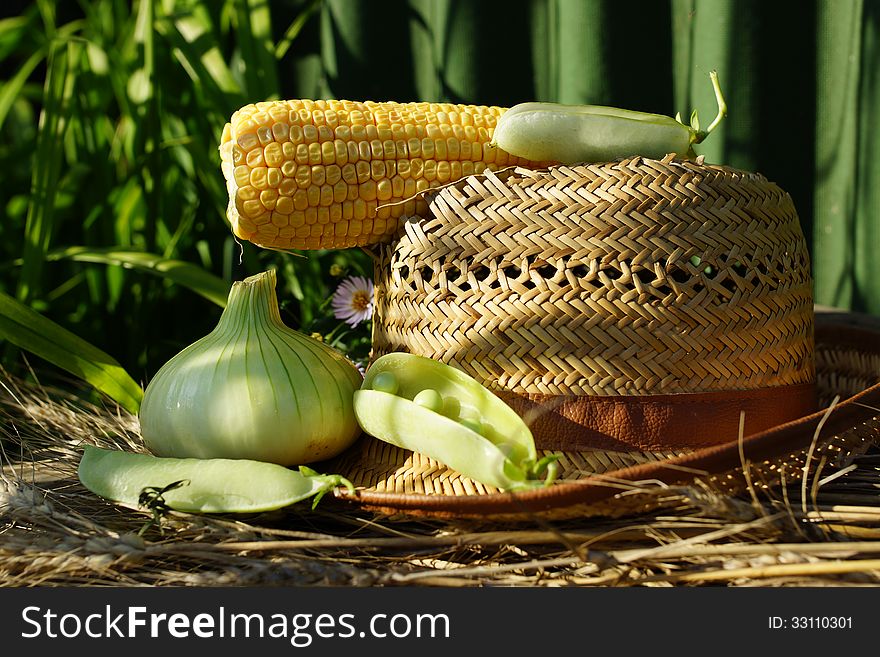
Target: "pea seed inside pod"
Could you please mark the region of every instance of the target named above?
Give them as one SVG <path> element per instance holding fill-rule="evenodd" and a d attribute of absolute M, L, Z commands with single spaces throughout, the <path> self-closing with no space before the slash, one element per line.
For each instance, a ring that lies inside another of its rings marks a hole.
<path fill-rule="evenodd" d="M 413 402 L 431 411 L 439 413 L 443 410 L 444 405 L 443 398 L 437 390 L 428 388 L 421 391 L 413 398 Z"/>
<path fill-rule="evenodd" d="M 462 411 L 462 405 L 460 400 L 455 395 L 447 395 L 443 397 L 443 405 L 442 414 L 445 416 L 454 420 L 458 420 Z"/>
<path fill-rule="evenodd" d="M 479 434 L 483 435 L 483 425 L 481 421 L 475 418 L 470 418 L 466 417 L 459 420 L 459 423 L 464 426 Z"/>
<path fill-rule="evenodd" d="M 379 372 L 374 378 L 372 384 L 372 389 L 394 395 L 399 391 L 399 382 L 396 376 L 390 372 Z"/>

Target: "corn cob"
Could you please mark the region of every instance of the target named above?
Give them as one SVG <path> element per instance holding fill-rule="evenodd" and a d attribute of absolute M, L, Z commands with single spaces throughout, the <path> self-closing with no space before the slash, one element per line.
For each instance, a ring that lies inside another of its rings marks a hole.
<path fill-rule="evenodd" d="M 426 103 L 356 102 L 340 100 L 294 100 L 254 103 L 236 111 L 224 129 L 220 147 L 222 168 L 229 193 L 228 217 L 235 235 L 263 247 L 279 249 L 345 248 L 368 245 L 388 238 L 396 231 L 401 217 L 424 213 L 426 208 L 418 193 L 484 170 L 530 163 L 489 145 L 497 119 L 506 109 L 498 107 Z"/>

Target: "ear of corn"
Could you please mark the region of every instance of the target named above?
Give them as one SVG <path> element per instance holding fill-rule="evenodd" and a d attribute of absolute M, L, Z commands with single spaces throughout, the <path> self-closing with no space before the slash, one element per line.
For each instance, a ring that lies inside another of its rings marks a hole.
<path fill-rule="evenodd" d="M 220 149 L 222 166 L 229 193 L 228 217 L 235 235 L 263 247 L 279 249 L 347 248 L 380 242 L 394 233 L 401 217 L 425 212 L 425 204 L 418 193 L 484 170 L 529 163 L 489 144 L 498 118 L 506 109 L 498 107 L 425 103 L 357 102 L 338 100 L 290 100 L 250 104 L 235 112 L 223 132 Z"/>

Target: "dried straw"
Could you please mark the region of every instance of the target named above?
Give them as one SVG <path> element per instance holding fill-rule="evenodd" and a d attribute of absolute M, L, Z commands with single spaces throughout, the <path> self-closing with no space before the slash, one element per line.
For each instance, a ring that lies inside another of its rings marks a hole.
<path fill-rule="evenodd" d="M 880 580 L 880 456 L 875 451 L 858 458 L 846 472 L 804 472 L 810 497 L 805 511 L 801 497 L 802 480 L 790 481 L 781 488 L 762 488 L 734 497 L 702 484 L 634 495 L 665 495 L 667 504 L 653 513 L 613 518 L 596 517 L 511 525 L 487 521 L 446 521 L 373 515 L 328 497 L 313 512 L 307 503 L 278 512 L 244 517 L 202 516 L 172 512 L 156 527 L 147 511 L 122 508 L 95 497 L 79 484 L 75 472 L 83 443 L 142 450 L 136 419 L 115 406 L 88 404 L 76 395 L 36 383 L 27 383 L 4 374 L 0 380 L 0 441 L 3 462 L 0 497 L 0 585 L 10 587 L 39 586 L 231 586 L 253 585 L 424 586 L 697 586 L 702 584 L 740 586 L 876 586 Z"/>

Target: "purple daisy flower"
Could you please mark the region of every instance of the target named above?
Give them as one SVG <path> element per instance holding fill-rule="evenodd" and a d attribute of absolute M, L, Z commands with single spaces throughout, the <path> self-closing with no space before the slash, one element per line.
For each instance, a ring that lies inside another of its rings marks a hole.
<path fill-rule="evenodd" d="M 334 293 L 331 304 L 336 318 L 342 320 L 353 327 L 361 322 L 371 319 L 373 310 L 373 282 L 361 276 L 350 276 L 341 282 Z"/>

